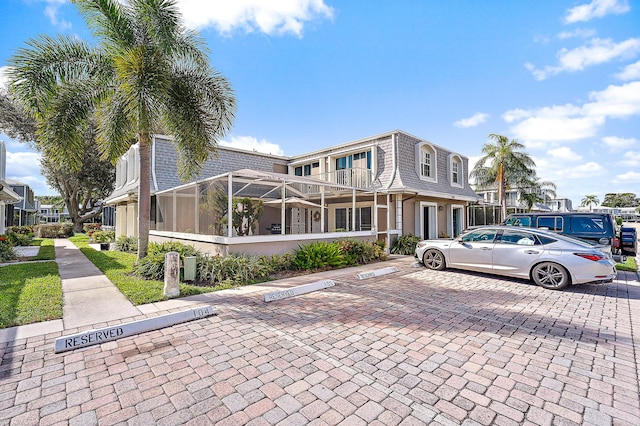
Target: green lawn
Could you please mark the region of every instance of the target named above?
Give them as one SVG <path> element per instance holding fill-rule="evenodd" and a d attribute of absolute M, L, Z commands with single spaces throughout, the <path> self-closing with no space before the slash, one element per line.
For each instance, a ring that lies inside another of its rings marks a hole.
<path fill-rule="evenodd" d="M 134 254 L 115 251 L 97 251 L 88 246 L 88 236 L 80 234 L 73 237 L 69 238 L 98 269 L 100 269 L 119 290 L 133 303 L 137 305 L 159 301 L 167 299 L 163 296 L 164 284 L 162 281 L 158 281 L 146 280 L 132 274 L 133 266 L 137 256 Z M 183 284 L 180 284 L 180 297 L 205 293 L 215 290 L 210 287 L 202 287 Z"/>
<path fill-rule="evenodd" d="M 28 259 L 30 260 L 55 260 L 55 250 L 54 241 L 51 239 L 43 239 L 37 238 L 32 241 L 31 246 L 41 246 L 38 255 Z"/>
<path fill-rule="evenodd" d="M 619 270 L 624 271 L 637 272 L 638 268 L 637 263 L 634 257 L 629 256 L 624 263 L 617 263 L 616 265 L 616 269 Z"/>
<path fill-rule="evenodd" d="M 0 268 L 0 328 L 4 328 L 49 320 L 62 318 L 62 289 L 57 264 L 52 262 L 10 265 Z"/>

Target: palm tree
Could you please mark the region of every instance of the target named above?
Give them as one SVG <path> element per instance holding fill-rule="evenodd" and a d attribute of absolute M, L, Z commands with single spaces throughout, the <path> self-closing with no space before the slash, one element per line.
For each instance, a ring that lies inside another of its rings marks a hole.
<path fill-rule="evenodd" d="M 599 198 L 595 195 L 586 195 L 581 201 L 581 206 L 589 206 L 590 210 L 591 212 L 592 210 L 592 204 L 595 204 L 596 206 L 600 203 Z"/>
<path fill-rule="evenodd" d="M 235 99 L 228 81 L 210 66 L 203 42 L 196 32 L 185 30 L 175 0 L 130 0 L 123 4 L 116 0 L 78 0 L 75 1 L 99 43 L 95 47 L 73 37 L 41 37 L 30 41 L 12 57 L 10 74 L 11 88 L 38 121 L 40 139 L 46 147 L 45 152 L 51 158 L 64 158 L 77 165 L 81 161 L 83 140 L 81 131 L 90 116 L 95 113 L 98 125 L 97 143 L 104 157 L 115 163 L 134 143 L 139 143 L 138 236 L 138 260 L 147 255 L 150 208 L 150 153 L 153 134 L 166 133 L 172 136 L 179 156 L 178 164 L 181 179 L 186 180 L 195 176 L 210 156 L 215 154 L 218 140 L 230 130 L 235 113 Z"/>
<path fill-rule="evenodd" d="M 525 187 L 535 175 L 535 163 L 527 153 L 523 151 L 525 147 L 515 139 L 509 140 L 506 136 L 490 133 L 489 137 L 494 143 L 488 142 L 482 148 L 483 155 L 477 162 L 470 174 L 470 178 L 474 180 L 479 188 L 498 187 L 498 198 L 502 207 L 502 216 L 506 218 L 506 190 L 510 187 Z"/>
<path fill-rule="evenodd" d="M 546 203 L 550 201 L 551 199 L 556 197 L 556 191 L 557 187 L 552 181 L 540 181 L 539 178 L 535 177 L 528 183 L 526 187 L 521 188 L 521 192 L 519 201 L 524 202 L 527 206 L 527 212 L 531 211 L 535 203 L 541 202 Z"/>

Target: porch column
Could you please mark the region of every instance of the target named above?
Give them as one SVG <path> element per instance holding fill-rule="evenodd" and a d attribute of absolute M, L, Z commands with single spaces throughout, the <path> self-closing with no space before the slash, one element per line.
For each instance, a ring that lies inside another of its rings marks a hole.
<path fill-rule="evenodd" d="M 402 194 L 396 194 L 395 196 L 396 218 L 396 224 L 395 228 L 400 231 L 399 236 L 401 236 L 404 234 L 403 229 L 403 224 L 402 213 L 403 215 L 402 206 Z"/>
<path fill-rule="evenodd" d="M 377 236 L 378 224 L 378 218 L 377 197 L 377 193 L 375 190 L 374 192 L 373 214 L 373 219 L 372 230 L 376 232 L 376 236 Z"/>
<path fill-rule="evenodd" d="M 355 231 L 356 229 L 356 191 L 354 188 L 352 191 L 352 216 L 351 227 L 351 231 Z"/>
<path fill-rule="evenodd" d="M 391 216 L 390 201 L 390 195 L 388 192 L 386 195 L 386 203 L 387 207 L 386 212 L 386 222 L 387 244 L 389 250 L 391 248 L 391 244 L 390 223 Z"/>
<path fill-rule="evenodd" d="M 229 238 L 232 237 L 232 217 L 233 199 L 232 201 L 233 193 L 232 178 L 232 174 L 231 171 L 228 175 L 228 216 L 227 214 L 228 222 L 228 229 L 227 234 Z"/>
<path fill-rule="evenodd" d="M 282 201 L 281 206 L 281 235 L 285 235 L 286 225 L 286 206 L 285 202 L 286 194 L 286 181 L 283 181 L 282 187 L 282 191 L 281 197 Z"/>
<path fill-rule="evenodd" d="M 194 198 L 195 216 L 195 224 L 194 228 L 196 234 L 199 234 L 199 197 L 198 184 L 196 181 L 195 185 L 194 194 L 195 200 Z"/>
<path fill-rule="evenodd" d="M 321 229 L 321 233 L 325 233 L 325 187 L 323 184 L 321 187 Z"/>
<path fill-rule="evenodd" d="M 176 232 L 177 222 L 177 206 L 176 202 L 177 200 L 176 196 L 176 192 L 175 188 L 172 192 L 172 232 Z"/>

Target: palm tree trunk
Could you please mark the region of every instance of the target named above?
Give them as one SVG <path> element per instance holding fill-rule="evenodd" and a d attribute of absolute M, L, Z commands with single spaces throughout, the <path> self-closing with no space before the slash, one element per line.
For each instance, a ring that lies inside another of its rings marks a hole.
<path fill-rule="evenodd" d="M 148 133 L 141 133 L 139 139 L 140 144 L 139 149 L 139 179 L 138 202 L 138 255 L 137 260 L 139 261 L 147 256 L 149 239 L 150 215 L 150 165 L 151 141 Z"/>

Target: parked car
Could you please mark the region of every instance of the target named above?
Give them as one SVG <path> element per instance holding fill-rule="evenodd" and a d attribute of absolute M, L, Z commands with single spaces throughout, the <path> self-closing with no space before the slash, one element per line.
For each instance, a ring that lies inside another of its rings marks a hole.
<path fill-rule="evenodd" d="M 502 223 L 502 225 L 527 227 L 536 228 L 543 228 L 564 235 L 581 239 L 610 247 L 610 251 L 616 255 L 620 250 L 620 243 L 619 228 L 614 215 L 606 213 L 580 213 L 576 212 L 562 213 L 556 212 L 554 213 L 520 213 L 510 214 Z"/>
<path fill-rule="evenodd" d="M 495 274 L 533 280 L 536 284 L 548 289 L 559 290 L 571 284 L 578 284 L 590 282 L 609 282 L 616 276 L 615 264 L 610 253 L 603 252 L 601 248 L 580 240 L 540 229 L 491 226 L 471 230 L 455 239 L 445 240 L 424 240 L 417 243 L 415 254 L 416 259 L 430 269 L 441 270 L 447 267 Z"/>
<path fill-rule="evenodd" d="M 637 231 L 635 227 L 622 227 L 620 235 L 621 245 L 621 255 L 636 256 L 637 252 Z"/>

